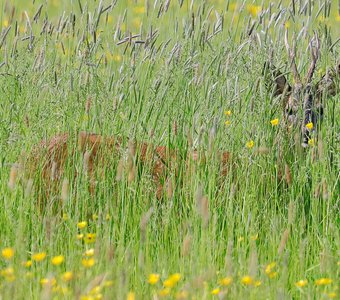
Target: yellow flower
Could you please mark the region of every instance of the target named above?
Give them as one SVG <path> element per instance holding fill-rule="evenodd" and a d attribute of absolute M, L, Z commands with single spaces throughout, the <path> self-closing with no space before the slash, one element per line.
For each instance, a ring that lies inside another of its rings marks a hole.
<path fill-rule="evenodd" d="M 94 255 L 95 250 L 92 248 L 87 250 L 86 250 L 84 254 L 86 255 L 84 256 L 90 257 Z"/>
<path fill-rule="evenodd" d="M 4 277 L 7 282 L 13 282 L 15 279 L 16 278 L 14 274 L 14 269 L 12 267 L 8 267 L 0 271 L 0 275 Z"/>
<path fill-rule="evenodd" d="M 241 279 L 241 283 L 245 285 L 253 285 L 254 281 L 252 277 L 248 275 L 247 276 L 243 276 Z"/>
<path fill-rule="evenodd" d="M 9 26 L 9 21 L 8 20 L 4 20 L 3 23 L 3 25 L 5 28 Z"/>
<path fill-rule="evenodd" d="M 277 118 L 270 121 L 270 122 L 272 126 L 277 126 L 279 123 L 279 119 Z"/>
<path fill-rule="evenodd" d="M 327 285 L 332 283 L 333 281 L 332 279 L 328 278 L 321 278 L 319 279 L 318 279 L 315 281 L 315 285 L 319 285 L 317 286 L 323 285 Z"/>
<path fill-rule="evenodd" d="M 295 283 L 296 286 L 299 287 L 303 287 L 307 285 L 308 283 L 307 279 L 302 279 L 304 280 L 300 280 Z"/>
<path fill-rule="evenodd" d="M 111 216 L 108 214 L 107 213 L 105 218 L 107 221 L 110 220 Z"/>
<path fill-rule="evenodd" d="M 58 256 L 56 256 L 51 259 L 52 264 L 56 266 L 57 266 L 63 263 L 64 261 L 64 256 L 60 255 Z"/>
<path fill-rule="evenodd" d="M 85 228 L 87 226 L 87 222 L 85 221 L 81 221 L 83 222 L 79 222 L 77 225 L 78 228 L 81 229 Z"/>
<path fill-rule="evenodd" d="M 97 214 L 93 214 L 92 217 L 92 219 L 95 220 L 93 221 L 98 220 L 98 215 Z"/>
<path fill-rule="evenodd" d="M 129 292 L 127 295 L 127 300 L 135 300 L 135 293 L 133 292 Z"/>
<path fill-rule="evenodd" d="M 310 122 L 306 124 L 306 128 L 309 130 L 312 130 L 314 126 L 313 123 L 314 122 Z"/>
<path fill-rule="evenodd" d="M 96 234 L 94 233 L 88 233 L 84 238 L 85 243 L 90 244 L 90 243 L 94 243 L 96 240 Z"/>
<path fill-rule="evenodd" d="M 78 240 L 82 240 L 84 238 L 84 234 L 77 234 L 77 238 Z"/>
<path fill-rule="evenodd" d="M 91 268 L 95 263 L 95 262 L 94 258 L 91 258 L 87 259 L 82 259 L 82 265 L 86 268 Z"/>
<path fill-rule="evenodd" d="M 284 23 L 284 27 L 287 29 L 290 28 L 291 24 L 289 21 L 287 21 Z"/>
<path fill-rule="evenodd" d="M 331 292 L 326 295 L 331 299 L 335 299 L 337 295 L 335 292 Z"/>
<path fill-rule="evenodd" d="M 171 291 L 170 288 L 165 288 L 161 290 L 160 290 L 158 294 L 159 294 L 160 297 L 165 297 L 169 295 Z"/>
<path fill-rule="evenodd" d="M 251 237 L 249 238 L 253 241 L 256 241 L 258 238 L 258 233 L 254 235 L 249 236 Z"/>
<path fill-rule="evenodd" d="M 176 285 L 179 280 L 181 279 L 181 275 L 179 273 L 175 273 L 175 274 L 169 276 L 169 278 L 164 281 L 163 285 L 166 287 L 172 288 L 172 287 Z"/>
<path fill-rule="evenodd" d="M 315 143 L 313 138 L 312 138 L 308 140 L 308 144 L 309 146 L 313 147 Z"/>
<path fill-rule="evenodd" d="M 42 261 L 46 258 L 46 253 L 44 252 L 40 252 L 42 253 L 36 253 L 32 255 L 32 260 L 37 262 L 41 262 Z"/>
<path fill-rule="evenodd" d="M 63 220 L 65 221 L 69 219 L 68 215 L 65 213 L 63 215 Z"/>
<path fill-rule="evenodd" d="M 255 281 L 254 281 L 253 285 L 255 286 L 253 287 L 257 287 L 261 285 L 263 283 L 261 281 L 257 280 Z"/>
<path fill-rule="evenodd" d="M 271 279 L 275 278 L 278 274 L 279 273 L 275 271 L 270 273 L 269 272 L 268 277 Z"/>
<path fill-rule="evenodd" d="M 143 14 L 145 11 L 145 7 L 143 6 L 138 6 L 134 7 L 133 11 L 137 14 Z"/>
<path fill-rule="evenodd" d="M 22 265 L 28 268 L 32 266 L 32 260 L 30 260 L 23 262 Z"/>
<path fill-rule="evenodd" d="M 14 249 L 9 247 L 2 249 L 2 254 L 3 258 L 7 259 L 7 260 L 11 259 L 14 255 Z"/>
<path fill-rule="evenodd" d="M 224 286 L 228 286 L 232 283 L 233 279 L 232 277 L 228 276 L 229 277 L 222 278 L 219 282 L 220 285 Z"/>
<path fill-rule="evenodd" d="M 159 281 L 160 277 L 160 275 L 156 273 L 151 273 L 148 278 L 148 283 L 152 285 L 154 285 Z"/>
<path fill-rule="evenodd" d="M 227 116 L 231 116 L 232 113 L 231 110 L 227 110 L 223 112 L 225 113 L 224 114 Z"/>
<path fill-rule="evenodd" d="M 231 124 L 230 120 L 226 120 L 225 123 L 226 126 L 230 126 Z"/>
<path fill-rule="evenodd" d="M 275 269 L 276 264 L 277 263 L 273 262 L 269 264 L 268 264 L 265 269 L 265 273 L 268 275 L 273 272 L 274 267 Z"/>
<path fill-rule="evenodd" d="M 113 281 L 111 280 L 105 280 L 103 283 L 103 287 L 109 287 L 113 286 Z"/>
<path fill-rule="evenodd" d="M 66 271 L 68 272 L 63 273 L 61 277 L 63 281 L 67 282 L 73 279 L 73 273 L 70 271 Z"/>
<path fill-rule="evenodd" d="M 44 278 L 40 280 L 41 285 L 46 286 L 54 286 L 56 283 L 56 279 L 54 278 Z"/>
<path fill-rule="evenodd" d="M 181 291 L 180 291 L 176 293 L 176 300 L 180 300 L 187 299 L 189 295 L 189 293 L 185 290 Z"/>
<path fill-rule="evenodd" d="M 253 148 L 254 144 L 254 142 L 255 141 L 251 140 L 246 143 L 246 147 L 250 149 Z"/>
<path fill-rule="evenodd" d="M 216 288 L 212 290 L 211 293 L 213 295 L 218 295 L 220 292 L 220 288 Z"/>
<path fill-rule="evenodd" d="M 261 6 L 253 5 L 247 5 L 247 11 L 254 17 L 261 12 Z"/>

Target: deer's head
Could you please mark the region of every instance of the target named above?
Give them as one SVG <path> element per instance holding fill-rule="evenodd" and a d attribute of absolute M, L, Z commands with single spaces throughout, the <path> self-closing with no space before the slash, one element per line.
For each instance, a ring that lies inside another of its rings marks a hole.
<path fill-rule="evenodd" d="M 285 38 L 285 44 L 290 61 L 290 67 L 294 81 L 291 85 L 284 75 L 270 63 L 266 63 L 265 68 L 270 70 L 272 81 L 274 84 L 274 96 L 281 95 L 284 112 L 284 119 L 289 128 L 299 126 L 301 127 L 302 141 L 302 146 L 306 147 L 311 137 L 311 133 L 315 130 L 322 119 L 323 115 L 323 100 L 330 96 L 334 96 L 339 90 L 338 82 L 340 73 L 340 63 L 337 63 L 336 67 L 328 69 L 319 82 L 312 84 L 312 80 L 316 67 L 317 62 L 320 56 L 320 41 L 316 32 L 309 44 L 309 48 L 311 55 L 311 62 L 307 73 L 304 79 L 299 74 L 295 59 L 296 57 L 296 47 L 294 41 L 292 48 L 289 44 L 288 39 L 288 31 L 286 31 Z"/>

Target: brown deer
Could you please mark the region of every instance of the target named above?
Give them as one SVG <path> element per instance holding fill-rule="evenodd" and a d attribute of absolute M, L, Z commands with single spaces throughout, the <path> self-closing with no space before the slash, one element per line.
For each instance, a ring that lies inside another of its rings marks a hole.
<path fill-rule="evenodd" d="M 311 133 L 315 130 L 322 119 L 324 111 L 323 106 L 323 100 L 330 96 L 334 96 L 339 90 L 340 63 L 338 63 L 334 69 L 329 69 L 323 77 L 313 86 L 312 80 L 316 67 L 317 62 L 320 56 L 320 41 L 318 35 L 315 33 L 309 44 L 311 55 L 311 62 L 305 79 L 302 80 L 295 61 L 296 55 L 296 46 L 294 41 L 292 48 L 289 44 L 288 39 L 288 31 L 286 31 L 285 38 L 285 44 L 290 60 L 290 66 L 294 81 L 293 85 L 289 84 L 285 76 L 270 63 L 265 63 L 265 70 L 270 70 L 274 84 L 274 96 L 281 96 L 283 100 L 284 114 L 284 118 L 289 129 L 300 124 L 301 128 L 302 146 L 306 148 L 311 137 Z"/>
<path fill-rule="evenodd" d="M 129 182 L 134 181 L 136 174 L 136 168 L 138 164 L 142 165 L 150 170 L 151 175 L 155 185 L 157 198 L 161 199 L 167 186 L 166 192 L 170 198 L 171 191 L 169 191 L 170 177 L 176 174 L 183 160 L 187 171 L 190 167 L 191 163 L 206 163 L 204 154 L 194 150 L 187 154 L 186 158 L 182 158 L 180 153 L 175 149 L 170 149 L 164 146 L 154 146 L 146 142 L 138 143 L 129 140 L 125 148 L 123 138 L 115 137 L 105 137 L 101 135 L 85 132 L 80 132 L 78 138 L 78 150 L 74 146 L 75 142 L 71 135 L 66 133 L 55 136 L 48 140 L 42 141 L 31 153 L 25 167 L 27 171 L 26 177 L 34 177 L 40 170 L 40 178 L 42 193 L 39 197 L 40 206 L 44 206 L 49 196 L 57 193 L 60 186 L 60 182 L 64 176 L 64 171 L 67 164 L 71 165 L 75 165 L 75 155 L 80 154 L 83 158 L 83 171 L 86 175 L 90 184 L 88 189 L 92 195 L 95 193 L 95 184 L 96 178 L 112 161 L 112 157 L 118 162 L 116 179 L 121 180 L 123 169 L 126 169 L 128 175 L 127 177 Z M 228 164 L 230 160 L 230 152 L 218 152 L 216 156 L 220 166 L 220 176 L 226 176 L 228 171 Z M 79 175 L 79 171 L 75 171 L 75 177 Z"/>

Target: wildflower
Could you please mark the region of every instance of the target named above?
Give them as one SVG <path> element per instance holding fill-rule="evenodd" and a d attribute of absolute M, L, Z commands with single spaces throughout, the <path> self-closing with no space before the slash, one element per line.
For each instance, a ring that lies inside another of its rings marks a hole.
<path fill-rule="evenodd" d="M 327 293 L 327 296 L 331 299 L 335 299 L 337 295 L 335 292 L 329 292 L 331 293 Z"/>
<path fill-rule="evenodd" d="M 28 260 L 24 262 L 23 261 L 22 265 L 28 268 L 32 266 L 32 260 Z"/>
<path fill-rule="evenodd" d="M 165 297 L 169 295 L 171 291 L 170 288 L 165 288 L 161 290 L 160 290 L 158 294 L 159 294 L 160 297 Z"/>
<path fill-rule="evenodd" d="M 69 218 L 67 214 L 65 213 L 64 213 L 62 218 L 63 218 L 64 221 L 67 221 Z"/>
<path fill-rule="evenodd" d="M 272 273 L 274 268 L 275 268 L 276 264 L 277 263 L 273 262 L 269 264 L 268 264 L 265 269 L 265 273 L 268 275 Z"/>
<path fill-rule="evenodd" d="M 246 147 L 250 149 L 253 148 L 254 144 L 254 142 L 255 141 L 251 140 L 246 143 Z"/>
<path fill-rule="evenodd" d="M 7 278 L 7 277 L 11 277 L 14 276 L 14 269 L 11 267 L 7 267 L 9 268 L 6 268 L 0 271 L 0 275 Z"/>
<path fill-rule="evenodd" d="M 272 126 L 277 126 L 279 123 L 279 119 L 277 118 L 270 121 L 270 122 Z"/>
<path fill-rule="evenodd" d="M 248 5 L 247 7 L 247 11 L 254 17 L 258 15 L 261 11 L 261 6 L 253 5 Z"/>
<path fill-rule="evenodd" d="M 220 288 L 216 288 L 212 290 L 211 293 L 213 295 L 218 295 L 220 292 Z"/>
<path fill-rule="evenodd" d="M 127 300 L 135 300 L 135 293 L 133 292 L 129 292 L 127 295 Z"/>
<path fill-rule="evenodd" d="M 296 286 L 301 288 L 302 287 L 306 286 L 308 283 L 307 279 L 302 279 L 304 280 L 300 280 L 295 283 Z"/>
<path fill-rule="evenodd" d="M 96 239 L 96 234 L 94 233 L 88 233 L 84 238 L 85 243 L 90 244 L 90 243 L 94 243 Z"/>
<path fill-rule="evenodd" d="M 249 238 L 253 241 L 256 241 L 258 238 L 258 233 L 254 235 L 249 236 L 251 237 Z"/>
<path fill-rule="evenodd" d="M 94 221 L 98 220 L 98 215 L 97 214 L 93 214 L 92 217 L 93 222 Z"/>
<path fill-rule="evenodd" d="M 9 247 L 2 249 L 2 253 L 1 251 L 3 258 L 4 258 L 8 260 L 10 260 L 14 255 L 14 249 Z"/>
<path fill-rule="evenodd" d="M 160 275 L 155 273 L 151 273 L 148 278 L 148 283 L 152 285 L 154 285 L 159 281 L 160 277 Z"/>
<path fill-rule="evenodd" d="M 233 279 L 232 277 L 228 276 L 229 277 L 222 278 L 219 282 L 220 285 L 224 286 L 228 286 L 232 283 Z"/>
<path fill-rule="evenodd" d="M 81 229 L 85 228 L 87 226 L 87 222 L 85 221 L 81 221 L 83 222 L 79 222 L 77 225 L 78 228 Z"/>
<path fill-rule="evenodd" d="M 6 29 L 9 25 L 9 21 L 8 20 L 4 20 L 3 23 L 3 25 Z"/>
<path fill-rule="evenodd" d="M 40 252 L 42 253 L 36 253 L 32 255 L 32 260 L 37 262 L 41 262 L 42 261 L 46 258 L 46 253 L 44 252 Z"/>
<path fill-rule="evenodd" d="M 318 279 L 315 281 L 315 285 L 319 285 L 317 286 L 323 285 L 327 285 L 332 283 L 333 281 L 332 279 L 328 278 L 321 278 L 319 279 Z"/>
<path fill-rule="evenodd" d="M 314 144 L 314 139 L 312 138 L 308 140 L 308 145 L 312 147 L 313 147 L 315 143 Z"/>
<path fill-rule="evenodd" d="M 240 242 L 244 241 L 244 237 L 242 236 L 241 235 L 238 239 L 238 242 Z"/>
<path fill-rule="evenodd" d="M 177 299 L 175 300 L 180 300 L 187 299 L 189 295 L 188 291 L 184 290 L 177 292 L 175 298 Z"/>
<path fill-rule="evenodd" d="M 231 125 L 231 121 L 230 120 L 226 120 L 225 123 L 226 126 L 230 126 Z"/>
<path fill-rule="evenodd" d="M 106 218 L 105 216 L 106 221 L 110 220 L 111 217 L 110 214 L 106 214 Z"/>
<path fill-rule="evenodd" d="M 77 234 L 77 240 L 82 240 L 84 238 L 84 234 Z"/>
<path fill-rule="evenodd" d="M 66 271 L 68 272 L 63 273 L 61 277 L 64 282 L 67 282 L 72 280 L 73 278 L 73 273 L 70 271 Z"/>
<path fill-rule="evenodd" d="M 171 288 L 176 285 L 176 283 L 180 280 L 181 276 L 179 273 L 176 273 L 170 276 L 169 277 L 169 278 L 164 281 L 163 285 L 166 287 Z"/>
<path fill-rule="evenodd" d="M 252 277 L 248 275 L 247 276 L 243 276 L 241 279 L 241 283 L 245 285 L 253 285 L 254 281 Z"/>
<path fill-rule="evenodd" d="M 95 262 L 94 258 L 91 258 L 87 259 L 82 259 L 82 265 L 86 268 L 91 268 L 95 263 Z"/>
<path fill-rule="evenodd" d="M 269 272 L 268 277 L 271 279 L 275 278 L 278 274 L 279 273 L 275 271 L 270 273 Z"/>
<path fill-rule="evenodd" d="M 306 128 L 309 130 L 312 130 L 314 126 L 313 123 L 314 122 L 310 122 L 306 124 Z"/>
<path fill-rule="evenodd" d="M 256 287 L 260 286 L 262 283 L 260 280 L 256 280 L 255 282 L 254 280 L 253 286 Z"/>
<path fill-rule="evenodd" d="M 135 8 L 133 9 L 136 14 L 143 14 L 145 11 L 145 7 L 143 6 L 135 6 L 137 7 L 133 7 Z"/>
<path fill-rule="evenodd" d="M 103 282 L 103 287 L 109 287 L 113 286 L 113 281 L 111 280 L 107 280 Z"/>
<path fill-rule="evenodd" d="M 64 256 L 60 255 L 58 256 L 56 256 L 51 259 L 52 264 L 56 266 L 57 266 L 63 263 L 64 261 Z"/>
<path fill-rule="evenodd" d="M 84 254 L 85 254 L 85 256 L 89 257 L 93 256 L 95 251 L 94 250 L 93 248 L 86 250 Z"/>
<path fill-rule="evenodd" d="M 291 24 L 289 21 L 287 21 L 284 23 L 284 27 L 287 29 L 290 28 Z"/>
<path fill-rule="evenodd" d="M 46 286 L 54 286 L 56 283 L 56 279 L 54 278 L 44 278 L 40 280 L 41 285 Z"/>
<path fill-rule="evenodd" d="M 227 110 L 223 112 L 225 113 L 224 114 L 227 116 L 231 116 L 232 113 L 231 110 Z"/>

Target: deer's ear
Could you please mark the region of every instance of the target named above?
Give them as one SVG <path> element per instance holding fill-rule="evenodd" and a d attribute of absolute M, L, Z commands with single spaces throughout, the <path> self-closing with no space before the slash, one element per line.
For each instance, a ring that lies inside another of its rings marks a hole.
<path fill-rule="evenodd" d="M 263 74 L 265 78 L 265 82 L 267 87 L 270 91 L 272 91 L 274 96 L 278 96 L 282 94 L 286 91 L 286 92 L 290 92 L 291 91 L 291 87 L 288 82 L 285 76 L 272 64 L 268 62 L 265 62 L 263 70 Z"/>
<path fill-rule="evenodd" d="M 326 73 L 317 84 L 317 94 L 321 96 L 323 95 L 334 96 L 338 93 L 340 92 L 340 87 L 339 82 L 340 84 L 340 63 L 338 63 L 334 68 L 326 71 Z"/>

